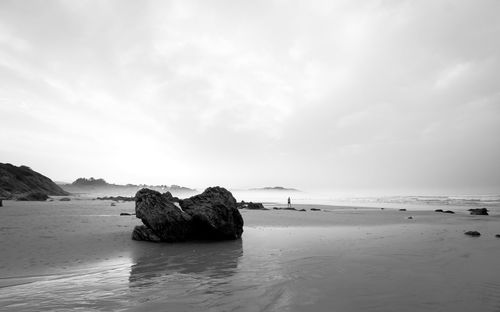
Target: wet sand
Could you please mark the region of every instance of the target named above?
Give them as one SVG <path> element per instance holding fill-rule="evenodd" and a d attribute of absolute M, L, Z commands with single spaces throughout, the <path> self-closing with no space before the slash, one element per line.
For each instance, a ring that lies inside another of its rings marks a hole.
<path fill-rule="evenodd" d="M 73 200 L 69 202 L 21 202 L 5 201 L 0 211 L 1 256 L 0 261 L 0 307 L 13 311 L 62 310 L 78 307 L 84 310 L 197 311 L 301 311 L 305 310 L 324 311 L 450 311 L 498 311 L 500 307 L 500 271 L 497 266 L 500 255 L 500 221 L 500 216 L 471 216 L 463 211 L 453 215 L 424 211 L 399 211 L 395 209 L 384 209 L 299 205 L 309 211 L 242 211 L 245 224 L 243 238 L 237 241 L 210 243 L 196 242 L 177 244 L 158 244 L 131 241 L 130 235 L 134 226 L 141 222 L 133 216 L 119 216 L 120 212 L 133 212 L 135 203 L 127 202 L 111 206 L 111 201 Z M 478 230 L 483 236 L 476 238 L 464 235 L 467 230 Z M 324 211 L 310 211 L 310 207 L 321 207 Z"/>

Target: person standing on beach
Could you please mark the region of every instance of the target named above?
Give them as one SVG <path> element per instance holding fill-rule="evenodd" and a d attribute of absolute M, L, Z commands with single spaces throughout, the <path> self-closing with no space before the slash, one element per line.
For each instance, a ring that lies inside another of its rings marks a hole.
<path fill-rule="evenodd" d="M 291 200 L 289 196 L 288 199 L 288 208 L 291 208 Z"/>

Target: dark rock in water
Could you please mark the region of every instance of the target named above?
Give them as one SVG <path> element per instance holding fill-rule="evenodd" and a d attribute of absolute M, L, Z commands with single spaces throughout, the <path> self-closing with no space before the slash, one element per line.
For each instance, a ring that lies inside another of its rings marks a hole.
<path fill-rule="evenodd" d="M 0 199 L 0 207 L 3 207 L 2 199 Z"/>
<path fill-rule="evenodd" d="M 113 202 L 109 205 L 112 206 L 116 206 L 116 203 Z"/>
<path fill-rule="evenodd" d="M 161 240 L 153 231 L 146 226 L 144 225 L 139 225 L 134 228 L 132 235 L 132 239 L 134 240 L 141 241 L 160 242 Z"/>
<path fill-rule="evenodd" d="M 495 237 L 500 238 L 500 234 L 496 234 Z"/>
<path fill-rule="evenodd" d="M 456 212 L 449 210 L 445 210 L 447 211 L 443 211 L 443 213 L 453 214 Z"/>
<path fill-rule="evenodd" d="M 183 200 L 173 197 L 169 192 L 162 194 L 156 191 L 145 189 L 138 191 L 136 195 L 136 216 L 141 219 L 147 229 L 162 241 L 169 242 L 174 242 L 194 239 L 199 240 L 223 240 L 240 238 L 243 231 L 243 220 L 236 206 L 236 201 L 230 192 L 223 188 L 217 187 L 212 187 L 207 189 L 201 194 Z M 140 240 L 149 240 L 150 233 L 136 227 L 134 231 L 133 239 Z"/>
<path fill-rule="evenodd" d="M 47 194 L 40 192 L 31 192 L 16 199 L 19 201 L 46 201 L 49 197 Z"/>
<path fill-rule="evenodd" d="M 404 209 L 399 209 L 399 211 L 407 211 L 407 210 L 403 208 Z"/>
<path fill-rule="evenodd" d="M 435 212 L 442 212 L 440 213 L 445 212 L 441 209 L 436 209 Z"/>
<path fill-rule="evenodd" d="M 59 201 L 71 201 L 71 199 L 66 197 L 59 199 Z"/>
<path fill-rule="evenodd" d="M 480 236 L 481 234 L 477 231 L 468 231 L 464 233 L 465 235 L 474 236 Z"/>
<path fill-rule="evenodd" d="M 305 209 L 299 209 L 301 210 L 297 210 L 303 212 L 308 211 Z"/>
<path fill-rule="evenodd" d="M 408 219 L 413 219 L 413 217 L 411 216 L 409 216 Z"/>
<path fill-rule="evenodd" d="M 309 210 L 314 211 L 321 211 L 321 209 L 317 208 L 312 208 Z"/>
<path fill-rule="evenodd" d="M 130 216 L 134 214 L 126 213 L 122 212 L 121 214 L 120 212 L 120 216 Z"/>
<path fill-rule="evenodd" d="M 477 208 L 473 209 L 469 209 L 471 216 L 472 215 L 489 215 L 488 213 L 488 209 L 484 208 Z"/>

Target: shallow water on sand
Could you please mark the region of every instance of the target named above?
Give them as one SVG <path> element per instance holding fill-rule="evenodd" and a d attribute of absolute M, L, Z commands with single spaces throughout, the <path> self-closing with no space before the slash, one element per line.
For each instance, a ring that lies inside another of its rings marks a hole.
<path fill-rule="evenodd" d="M 61 274 L 27 279 L 22 283 L 0 288 L 0 307 L 9 311 L 99 310 L 111 311 L 334 311 L 500 311 L 499 241 L 495 238 L 484 237 L 478 240 L 464 236 L 461 232 L 434 225 L 395 225 L 367 227 L 246 227 L 242 240 L 212 243 L 159 244 L 136 242 L 128 258 L 111 259 Z"/>

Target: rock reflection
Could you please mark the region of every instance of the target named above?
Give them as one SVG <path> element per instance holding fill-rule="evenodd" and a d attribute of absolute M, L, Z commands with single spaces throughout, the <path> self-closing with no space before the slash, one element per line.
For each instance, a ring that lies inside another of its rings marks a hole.
<path fill-rule="evenodd" d="M 233 241 L 211 242 L 195 242 L 171 244 L 160 244 L 138 243 L 132 254 L 132 263 L 129 279 L 129 287 L 148 287 L 154 284 L 163 283 L 173 279 L 179 282 L 188 278 L 193 279 L 206 279 L 223 280 L 235 274 L 237 270 L 239 261 L 243 254 L 242 239 Z"/>

